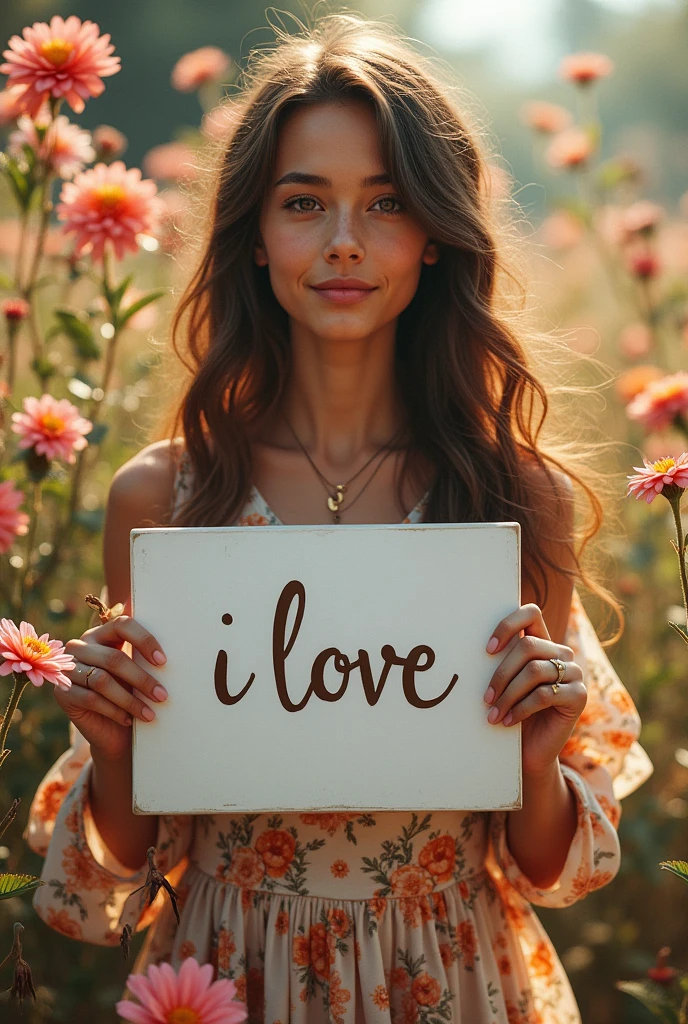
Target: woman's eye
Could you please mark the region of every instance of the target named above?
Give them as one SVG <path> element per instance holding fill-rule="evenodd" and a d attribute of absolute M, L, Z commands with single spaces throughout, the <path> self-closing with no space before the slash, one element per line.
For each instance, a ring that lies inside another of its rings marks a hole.
<path fill-rule="evenodd" d="M 313 212 L 316 205 L 303 207 L 295 204 L 317 204 L 317 200 L 315 198 L 308 196 L 300 196 L 286 201 L 283 205 L 288 208 L 292 208 L 301 213 Z"/>
<path fill-rule="evenodd" d="M 403 207 L 399 199 L 395 196 L 386 196 L 376 201 L 375 205 L 382 204 L 392 204 L 392 206 L 387 206 L 382 208 L 382 212 L 387 213 L 398 213 L 402 211 Z M 396 204 L 396 208 L 394 208 L 394 204 Z"/>

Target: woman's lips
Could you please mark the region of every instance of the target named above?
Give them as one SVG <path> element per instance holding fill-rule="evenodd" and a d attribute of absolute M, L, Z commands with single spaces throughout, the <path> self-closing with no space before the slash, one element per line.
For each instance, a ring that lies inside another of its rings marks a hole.
<path fill-rule="evenodd" d="M 366 298 L 374 292 L 377 288 L 324 288 L 314 287 L 313 290 L 324 298 L 332 302 L 339 304 L 351 304 L 362 300 Z"/>

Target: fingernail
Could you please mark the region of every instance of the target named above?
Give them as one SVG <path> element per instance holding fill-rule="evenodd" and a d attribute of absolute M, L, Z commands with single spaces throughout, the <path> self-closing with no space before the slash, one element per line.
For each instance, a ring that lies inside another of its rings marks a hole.
<path fill-rule="evenodd" d="M 142 715 L 146 720 L 151 721 L 155 718 L 155 714 L 153 710 L 146 705 L 142 710 Z"/>
<path fill-rule="evenodd" d="M 512 721 L 513 717 L 513 715 L 511 711 L 505 716 L 505 717 L 502 724 L 506 726 L 510 725 Z"/>
<path fill-rule="evenodd" d="M 495 691 L 491 685 L 486 692 L 484 697 L 484 701 L 488 704 L 492 703 L 495 697 Z"/>
<path fill-rule="evenodd" d="M 153 697 L 157 700 L 162 702 L 168 698 L 168 694 L 164 687 L 160 685 L 156 685 L 152 692 Z"/>
<path fill-rule="evenodd" d="M 156 650 L 153 654 L 154 661 L 158 664 L 164 664 L 167 660 L 165 656 L 162 651 Z"/>
<path fill-rule="evenodd" d="M 488 653 L 493 653 L 497 647 L 499 643 L 498 637 L 493 636 L 490 640 L 488 644 L 486 649 Z"/>
<path fill-rule="evenodd" d="M 493 707 L 490 712 L 488 716 L 488 721 L 493 724 L 494 724 L 499 716 L 499 710 L 497 707 Z"/>

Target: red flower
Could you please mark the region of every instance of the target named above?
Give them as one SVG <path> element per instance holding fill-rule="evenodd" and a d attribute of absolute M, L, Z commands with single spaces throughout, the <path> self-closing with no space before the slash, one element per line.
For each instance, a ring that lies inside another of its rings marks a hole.
<path fill-rule="evenodd" d="M 416 1002 L 420 1005 L 427 1006 L 434 1006 L 439 1002 L 441 995 L 441 989 L 439 983 L 432 977 L 427 972 L 423 972 L 415 978 L 411 986 L 411 993 Z"/>
<path fill-rule="evenodd" d="M 275 879 L 284 876 L 294 857 L 296 846 L 296 842 L 293 836 L 285 830 L 269 829 L 258 837 L 256 844 L 256 850 L 263 860 L 267 874 Z"/>
<path fill-rule="evenodd" d="M 3 301 L 1 306 L 2 312 L 7 320 L 16 321 L 24 320 L 29 316 L 31 308 L 29 303 L 21 298 L 10 298 Z"/>

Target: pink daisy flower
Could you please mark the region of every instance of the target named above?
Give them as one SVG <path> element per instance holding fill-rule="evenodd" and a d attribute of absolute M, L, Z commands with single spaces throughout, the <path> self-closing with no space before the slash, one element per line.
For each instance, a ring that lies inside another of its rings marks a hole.
<path fill-rule="evenodd" d="M 0 91 L 0 126 L 4 126 L 16 120 L 23 110 L 22 98 L 23 88 L 14 86 L 13 88 L 5 88 Z"/>
<path fill-rule="evenodd" d="M 523 105 L 521 109 L 521 117 L 524 123 L 533 129 L 544 134 L 553 134 L 568 128 L 572 121 L 572 114 L 560 105 L 545 101 L 532 101 Z"/>
<path fill-rule="evenodd" d="M 2 617 L 0 621 L 0 654 L 5 660 L 0 666 L 0 677 L 15 672 L 24 672 L 35 686 L 41 686 L 44 680 L 69 690 L 72 681 L 63 673 L 75 668 L 74 658 L 64 652 L 64 646 L 60 640 L 48 640 L 49 634 L 45 633 L 39 637 L 31 623 L 22 620 L 19 627 L 11 620 Z"/>
<path fill-rule="evenodd" d="M 177 975 L 168 963 L 150 964 L 146 975 L 130 973 L 126 986 L 139 1001 L 141 1005 L 129 1000 L 118 1000 L 115 1008 L 120 1017 L 138 1024 L 239 1024 L 247 1018 L 246 1005 L 235 1001 L 236 984 L 227 978 L 212 982 L 213 966 L 207 963 L 201 966 L 194 956 L 185 958 Z"/>
<path fill-rule="evenodd" d="M 28 144 L 42 161 L 47 160 L 51 170 L 60 177 L 66 179 L 71 178 L 95 158 L 96 154 L 91 144 L 91 134 L 74 124 L 64 115 L 59 115 L 52 122 L 50 117 L 33 120 L 25 114 L 18 119 L 18 129 L 10 134 L 8 150 L 12 156 L 19 158 L 23 156 L 23 145 Z M 41 142 L 36 128 L 48 128 Z"/>
<path fill-rule="evenodd" d="M 562 60 L 560 67 L 560 75 L 562 79 L 581 86 L 586 86 L 596 81 L 600 78 L 608 76 L 614 69 L 614 64 L 608 56 L 601 54 L 588 52 L 569 55 Z"/>
<path fill-rule="evenodd" d="M 626 497 L 633 493 L 637 499 L 644 498 L 648 504 L 666 487 L 672 485 L 684 490 L 688 485 L 688 453 L 683 452 L 676 460 L 669 455 L 654 462 L 650 462 L 643 456 L 644 467 L 632 467 L 638 471 L 636 475 L 628 475 L 629 482 Z"/>
<path fill-rule="evenodd" d="M 22 100 L 23 109 L 31 116 L 36 116 L 47 95 L 64 98 L 78 115 L 85 109 L 84 99 L 98 96 L 105 90 L 101 79 L 115 74 L 120 70 L 120 58 L 109 56 L 114 49 L 109 34 L 99 35 L 99 26 L 90 21 L 83 22 L 73 15 L 65 19 L 55 14 L 49 23 L 37 22 L 23 29 L 23 39 L 16 35 L 10 37 L 8 50 L 2 51 L 8 62 L 0 66 L 0 72 L 8 76 L 8 86 L 23 86 Z"/>
<path fill-rule="evenodd" d="M 24 500 L 24 495 L 22 491 L 16 489 L 13 480 L 7 480 L 0 483 L 0 554 L 8 551 L 14 541 L 16 536 L 25 535 L 28 529 L 29 517 L 26 513 L 19 511 L 19 507 Z"/>
<path fill-rule="evenodd" d="M 688 372 L 680 371 L 675 374 L 662 377 L 658 380 L 653 381 L 628 404 L 626 411 L 630 419 L 638 421 L 648 430 L 660 430 L 672 424 L 675 417 L 688 412 Z"/>
<path fill-rule="evenodd" d="M 573 169 L 584 164 L 592 154 L 594 148 L 589 135 L 585 130 L 576 126 L 565 129 L 555 135 L 546 152 L 545 158 L 551 168 L 564 168 Z"/>
<path fill-rule="evenodd" d="M 231 66 L 231 58 L 219 48 L 214 46 L 205 46 L 183 55 L 177 62 L 172 70 L 171 81 L 174 88 L 183 92 L 190 92 L 209 82 L 218 82 L 222 80 Z"/>
<path fill-rule="evenodd" d="M 66 399 L 57 400 L 48 393 L 44 393 L 40 399 L 30 395 L 23 400 L 24 413 L 16 412 L 12 414 L 12 430 L 20 436 L 19 449 L 34 448 L 37 454 L 44 455 L 49 459 L 61 458 L 70 463 L 76 462 L 74 452 L 85 448 L 88 442 L 85 436 L 92 430 L 92 422 L 81 416 L 78 409 Z"/>
<path fill-rule="evenodd" d="M 75 256 L 90 250 L 93 260 L 102 260 L 105 243 L 110 241 L 118 259 L 122 259 L 127 251 L 138 251 L 137 234 L 154 234 L 157 223 L 163 212 L 163 206 L 158 196 L 156 182 L 143 178 L 138 167 L 127 170 L 123 162 L 118 160 L 109 165 L 100 162 L 93 168 L 77 174 L 74 181 L 65 183 L 60 194 L 60 201 L 56 208 L 58 218 L 64 222 L 62 231 L 75 234 Z"/>
<path fill-rule="evenodd" d="M 99 125 L 93 132 L 92 140 L 96 150 L 98 160 L 109 162 L 113 159 L 122 154 L 127 147 L 127 139 L 119 130 L 109 125 Z"/>

